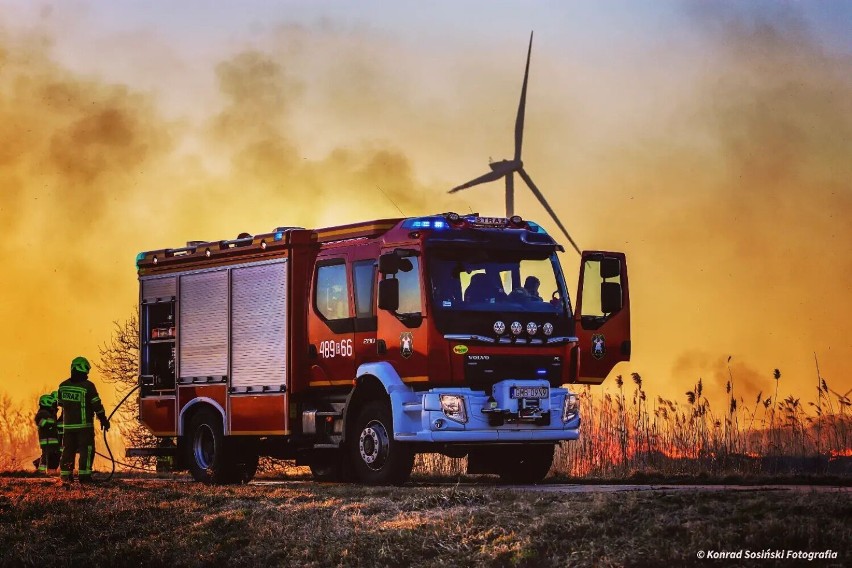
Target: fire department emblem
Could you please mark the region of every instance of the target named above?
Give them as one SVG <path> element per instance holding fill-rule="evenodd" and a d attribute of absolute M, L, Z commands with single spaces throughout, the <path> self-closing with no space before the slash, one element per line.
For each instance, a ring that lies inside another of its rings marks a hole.
<path fill-rule="evenodd" d="M 606 352 L 605 341 L 604 335 L 600 334 L 596 334 L 591 337 L 592 346 L 591 349 L 591 353 L 594 358 L 599 360 L 603 358 Z"/>
<path fill-rule="evenodd" d="M 400 348 L 402 357 L 407 359 L 411 357 L 413 353 L 413 334 L 410 332 L 403 332 L 400 336 Z"/>

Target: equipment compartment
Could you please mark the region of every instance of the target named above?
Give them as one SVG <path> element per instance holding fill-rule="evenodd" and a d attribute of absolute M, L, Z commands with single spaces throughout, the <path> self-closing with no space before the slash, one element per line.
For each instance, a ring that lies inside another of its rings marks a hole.
<path fill-rule="evenodd" d="M 140 314 L 141 356 L 141 374 L 143 378 L 143 395 L 153 392 L 173 391 L 175 387 L 175 298 L 163 298 L 156 301 L 142 304 Z"/>

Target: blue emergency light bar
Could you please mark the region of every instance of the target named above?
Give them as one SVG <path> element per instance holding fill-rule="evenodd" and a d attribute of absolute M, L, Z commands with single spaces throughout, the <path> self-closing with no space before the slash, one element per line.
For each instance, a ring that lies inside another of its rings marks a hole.
<path fill-rule="evenodd" d="M 441 230 L 448 229 L 450 226 L 448 222 L 442 217 L 432 216 L 434 217 L 412 218 L 403 222 L 402 228 L 411 229 L 426 229 Z"/>
<path fill-rule="evenodd" d="M 519 216 L 514 216 L 510 218 L 492 217 L 482 217 L 477 214 L 462 216 L 455 213 L 445 213 L 447 214 L 407 219 L 402 223 L 402 228 L 414 230 L 419 229 L 444 230 L 454 227 L 497 228 L 524 228 L 532 233 L 547 234 L 543 228 L 534 222 L 524 220 Z"/>

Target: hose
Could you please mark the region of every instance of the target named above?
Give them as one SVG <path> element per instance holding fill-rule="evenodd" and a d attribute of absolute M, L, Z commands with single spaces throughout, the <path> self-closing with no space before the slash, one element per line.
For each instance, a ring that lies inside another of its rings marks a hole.
<path fill-rule="evenodd" d="M 102 429 L 104 444 L 109 455 L 108 457 L 112 464 L 110 473 L 106 478 L 95 480 L 99 483 L 105 483 L 111 480 L 115 472 L 116 464 L 117 463 L 111 451 L 107 438 L 107 429 Z M 137 385 L 133 387 L 115 407 L 107 418 L 107 422 L 109 422 L 114 414 L 129 397 L 135 391 L 141 387 L 138 383 Z M 124 466 L 134 468 L 135 466 L 121 463 L 121 465 Z M 96 452 L 96 454 L 106 458 L 103 454 Z M 140 468 L 136 467 L 136 469 L 144 469 Z"/>

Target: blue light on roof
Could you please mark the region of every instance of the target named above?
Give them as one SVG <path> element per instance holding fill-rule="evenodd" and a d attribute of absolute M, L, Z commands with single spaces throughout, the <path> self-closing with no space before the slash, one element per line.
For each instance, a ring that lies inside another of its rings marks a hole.
<path fill-rule="evenodd" d="M 274 238 L 275 241 L 279 241 L 283 239 L 283 232 L 280 231 L 275 233 L 273 238 Z"/>
<path fill-rule="evenodd" d="M 531 232 L 533 232 L 543 234 L 547 234 L 547 233 L 542 227 L 535 223 L 531 221 L 527 221 L 528 227 Z"/>
<path fill-rule="evenodd" d="M 443 218 L 427 217 L 425 218 L 421 218 L 409 219 L 403 223 L 403 228 L 414 229 L 426 229 L 443 230 L 449 228 L 449 225 Z"/>
<path fill-rule="evenodd" d="M 537 369 L 536 372 L 537 375 L 545 375 L 547 374 L 547 370 L 545 369 Z"/>

